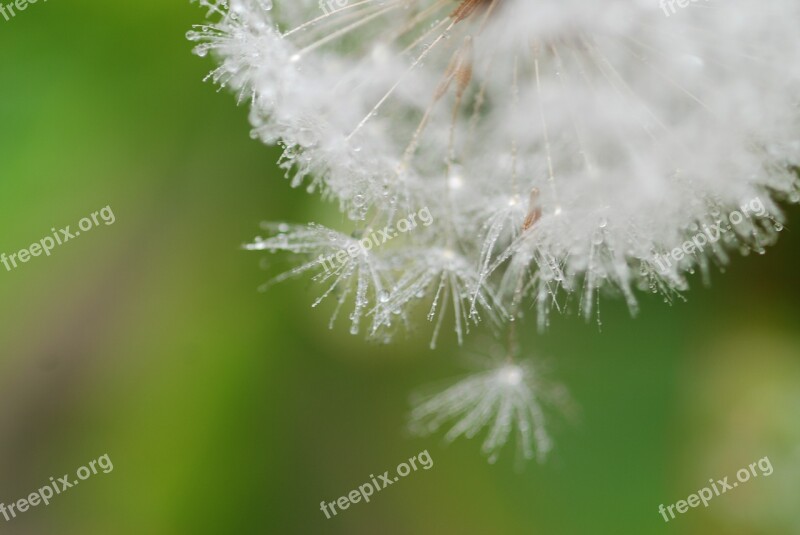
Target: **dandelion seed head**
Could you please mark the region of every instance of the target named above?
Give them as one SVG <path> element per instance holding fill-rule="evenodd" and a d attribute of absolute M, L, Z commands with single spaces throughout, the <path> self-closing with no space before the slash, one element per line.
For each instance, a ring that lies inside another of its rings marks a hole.
<path fill-rule="evenodd" d="M 270 7 L 258 0 L 202 1 L 213 21 L 189 32 L 199 54 L 214 53 L 221 65 L 209 76 L 250 104 L 253 135 L 267 143 L 283 143 L 282 165 L 291 181 L 339 202 L 343 213 L 357 222 L 377 213 L 388 219 L 401 206 L 413 209 L 428 205 L 436 216 L 429 244 L 443 249 L 458 244 L 458 254 L 479 269 L 477 280 L 494 286 L 512 269 L 527 296 L 536 301 L 555 288 L 536 274 L 558 264 L 565 280 L 557 290 L 584 288 L 577 297 L 588 316 L 597 293 L 608 287 L 620 292 L 635 311 L 636 292 L 654 287 L 668 295 L 685 289 L 687 274 L 729 262 L 731 251 L 760 251 L 775 241 L 782 216 L 775 199 L 798 200 L 798 180 L 793 168 L 800 164 L 799 126 L 800 44 L 795 36 L 800 7 L 794 0 L 727 0 L 667 12 L 656 2 L 621 0 L 587 4 L 584 0 L 355 0 L 332 7 L 314 0 L 275 1 Z M 654 269 L 654 255 L 678 248 L 693 236 L 689 226 L 706 222 L 711 211 L 726 213 L 757 197 L 765 203 L 766 213 L 750 217 L 750 226 L 728 234 L 716 244 L 664 269 Z M 504 304 L 519 298 L 520 284 L 515 279 L 494 289 Z M 524 202 L 531 190 L 539 191 L 536 212 Z"/>
<path fill-rule="evenodd" d="M 211 19 L 188 33 L 199 56 L 213 55 L 219 64 L 207 78 L 236 94 L 238 102 L 250 108 L 251 137 L 283 148 L 280 164 L 291 184 L 335 202 L 346 219 L 339 232 L 314 225 L 269 228 L 271 235 L 246 246 L 248 250 L 297 253 L 306 262 L 276 280 L 309 272 L 324 290 L 317 303 L 331 296 L 339 308 L 352 301 L 351 330 L 387 339 L 408 324 L 408 311 L 421 302 L 433 327 L 432 348 L 448 316 L 459 344 L 479 320 L 492 325 L 514 320 L 533 306 L 540 329 L 546 329 L 551 312 L 577 308 L 587 319 L 597 314 L 600 293 L 618 295 L 635 313 L 640 293 L 661 293 L 666 301 L 678 300 L 695 272 L 707 280 L 712 268 L 728 264 L 734 254 L 763 253 L 783 229 L 782 202 L 800 203 L 800 41 L 797 37 L 800 5 L 796 0 L 710 0 L 671 11 L 670 3 L 640 0 L 358 0 L 332 3 L 322 0 L 197 0 Z M 542 390 L 532 368 L 505 363 L 463 381 L 415 408 L 415 419 L 437 429 L 447 420 L 457 420 L 446 437 L 471 436 L 489 426 L 484 450 L 492 459 L 515 429 L 526 457 L 550 448 L 539 401 Z M 322 272 L 318 255 L 345 253 L 359 243 L 350 231 L 368 235 L 424 208 L 432 220 L 372 251 L 345 255 L 342 262 Z M 751 209 L 731 226 L 729 213 Z"/>

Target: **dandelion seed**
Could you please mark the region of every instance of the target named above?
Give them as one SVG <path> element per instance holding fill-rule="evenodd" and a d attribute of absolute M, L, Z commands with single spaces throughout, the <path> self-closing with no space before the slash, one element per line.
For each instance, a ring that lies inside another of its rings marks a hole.
<path fill-rule="evenodd" d="M 308 261 L 274 278 L 261 288 L 265 289 L 274 284 L 309 272 L 314 273 L 313 280 L 326 288 L 322 295 L 311 306 L 316 307 L 329 297 L 335 295 L 337 304 L 330 321 L 331 329 L 341 309 L 351 297 L 355 305 L 349 317 L 351 325 L 350 332 L 357 335 L 362 320 L 372 300 L 387 293 L 386 288 L 391 287 L 391 272 L 380 257 L 364 249 L 359 240 L 319 225 L 298 226 L 285 224 L 264 223 L 264 229 L 278 234 L 268 239 L 258 239 L 244 248 L 251 250 L 283 251 L 310 257 Z M 379 328 L 373 327 L 372 334 L 378 334 Z"/>
<path fill-rule="evenodd" d="M 443 426 L 450 426 L 444 438 L 451 442 L 461 436 L 472 439 L 485 429 L 486 435 L 482 444 L 482 450 L 492 463 L 496 461 L 500 452 L 512 436 L 516 437 L 518 454 L 524 459 L 536 458 L 542 463 L 554 445 L 546 427 L 545 407 L 554 404 L 563 408 L 568 400 L 562 386 L 549 384 L 541 378 L 529 360 L 519 364 L 508 362 L 492 365 L 485 370 L 470 376 L 441 391 L 416 402 L 412 411 L 410 428 L 417 433 L 425 435 L 439 431 Z"/>

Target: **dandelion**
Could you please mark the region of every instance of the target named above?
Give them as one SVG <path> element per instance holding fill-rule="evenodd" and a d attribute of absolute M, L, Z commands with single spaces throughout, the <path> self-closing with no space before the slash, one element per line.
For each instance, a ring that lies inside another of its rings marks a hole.
<path fill-rule="evenodd" d="M 508 264 L 494 260 L 523 256 L 535 270 L 553 262 L 564 266 L 565 287 L 584 288 L 581 307 L 589 315 L 595 291 L 615 286 L 635 310 L 635 289 L 685 289 L 684 274 L 696 267 L 705 270 L 709 260 L 728 262 L 723 250 L 709 250 L 663 274 L 652 271 L 653 255 L 681 246 L 695 225 L 713 212 L 725 213 L 756 197 L 768 202 L 768 215 L 754 233 L 737 236 L 730 248 L 759 249 L 773 242 L 780 213 L 772 198 L 798 199 L 798 90 L 800 45 L 794 34 L 800 6 L 792 1 L 733 0 L 688 8 L 667 18 L 658 5 L 626 0 L 589 4 L 576 0 L 355 0 L 333 10 L 321 10 L 316 1 L 200 0 L 214 21 L 189 32 L 199 54 L 214 53 L 221 63 L 210 77 L 250 102 L 254 137 L 286 145 L 282 163 L 293 180 L 338 201 L 354 222 L 403 207 L 429 206 L 435 211 L 442 249 L 452 242 L 478 269 L 481 282 Z M 536 191 L 536 217 L 526 221 L 525 200 Z M 543 287 L 525 285 L 535 298 Z"/>
<path fill-rule="evenodd" d="M 212 54 L 220 64 L 208 77 L 249 104 L 253 138 L 285 148 L 280 163 L 291 183 L 336 202 L 350 221 L 342 236 L 394 221 L 399 213 L 429 207 L 436 223 L 385 251 L 352 260 L 327 282 L 343 294 L 356 294 L 351 329 L 369 316 L 371 335 L 403 323 L 414 303 L 432 299 L 429 315 L 437 341 L 446 301 L 452 303 L 456 337 L 460 343 L 471 326 L 488 317 L 488 324 L 519 319 L 529 303 L 535 306 L 539 328 L 547 328 L 549 315 L 573 298 L 586 318 L 596 315 L 601 292 L 620 294 L 634 313 L 639 292 L 661 292 L 668 301 L 689 288 L 688 276 L 698 270 L 706 280 L 713 266 L 729 263 L 731 252 L 762 251 L 774 242 L 783 222 L 779 201 L 800 202 L 800 101 L 800 41 L 796 37 L 800 6 L 795 0 L 712 0 L 668 13 L 657 1 L 621 0 L 354 0 L 332 4 L 313 0 L 198 0 L 210 19 L 188 33 L 198 55 Z M 663 267 L 656 264 L 665 253 L 681 248 L 704 226 L 756 199 L 765 207 L 723 238 Z M 305 254 L 329 249 L 329 242 L 315 241 L 299 247 L 261 247 Z M 293 274 L 318 267 L 312 259 Z"/>

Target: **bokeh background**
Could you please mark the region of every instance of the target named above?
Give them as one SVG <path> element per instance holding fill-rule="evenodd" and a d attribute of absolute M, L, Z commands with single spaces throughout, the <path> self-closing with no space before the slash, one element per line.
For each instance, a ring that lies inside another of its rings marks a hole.
<path fill-rule="evenodd" d="M 602 329 L 573 315 L 555 318 L 550 332 L 539 336 L 529 324 L 524 333 L 525 351 L 546 358 L 582 408 L 580 420 L 553 425 L 558 445 L 549 462 L 516 471 L 510 453 L 492 466 L 480 455 L 477 440 L 444 445 L 440 437 L 412 438 L 404 430 L 408 394 L 423 384 L 461 374 L 453 341 L 430 353 L 427 324 L 396 345 L 381 348 L 349 335 L 345 326 L 327 330 L 328 308 L 310 309 L 315 290 L 301 280 L 258 293 L 258 285 L 284 267 L 279 260 L 262 270 L 260 257 L 239 248 L 257 234 L 260 220 L 337 221 L 336 209 L 288 186 L 275 164 L 279 152 L 249 139 L 246 109 L 201 80 L 213 64 L 192 55 L 184 34 L 204 13 L 186 0 L 58 1 L 36 3 L 7 23 L 0 17 L 0 252 L 12 253 L 109 204 L 117 219 L 9 272 L 0 268 L 0 501 L 9 503 L 107 453 L 115 465 L 111 474 L 100 474 L 8 523 L 0 516 L 0 533 L 41 535 L 306 534 L 771 534 L 800 534 L 800 347 L 799 322 L 800 211 L 792 209 L 780 242 L 765 255 L 739 258 L 707 288 L 696 278 L 686 301 L 667 306 L 658 296 L 642 296 L 642 313 L 634 320 L 618 300 L 602 302 Z M 435 467 L 412 475 L 328 521 L 319 510 L 319 501 L 333 499 L 423 450 L 429 450 Z M 775 473 L 754 480 L 666 524 L 656 510 L 767 455 Z"/>

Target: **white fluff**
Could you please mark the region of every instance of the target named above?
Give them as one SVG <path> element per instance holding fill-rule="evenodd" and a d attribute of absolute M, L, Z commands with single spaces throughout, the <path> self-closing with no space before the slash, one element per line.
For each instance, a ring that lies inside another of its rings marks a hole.
<path fill-rule="evenodd" d="M 213 50 L 222 65 L 211 76 L 251 102 L 253 133 L 268 143 L 285 143 L 283 164 L 296 186 L 303 182 L 335 199 L 361 229 L 390 220 L 398 210 L 430 207 L 438 223 L 408 242 L 408 248 L 455 248 L 509 304 L 515 299 L 516 279 L 502 286 L 491 273 L 516 265 L 515 276 L 527 278 L 521 287 L 539 301 L 542 323 L 559 288 L 581 288 L 581 306 L 588 315 L 595 290 L 616 286 L 635 309 L 634 288 L 685 290 L 685 272 L 708 267 L 708 259 L 726 263 L 725 248 L 759 249 L 773 241 L 780 214 L 772 198 L 797 199 L 798 103 L 800 42 L 795 35 L 800 6 L 795 0 L 731 0 L 694 3 L 669 15 L 656 1 L 486 0 L 471 16 L 457 22 L 451 15 L 460 0 L 355 0 L 327 16 L 316 1 L 271 2 L 248 0 L 215 3 L 202 0 L 215 22 L 190 33 L 200 55 Z M 652 256 L 673 250 L 691 237 L 694 226 L 757 198 L 766 203 L 768 214 L 722 242 L 661 272 L 653 268 Z M 523 220 L 533 209 L 542 212 L 535 224 L 522 233 Z M 540 192 L 533 208 L 527 201 L 534 188 Z"/>
<path fill-rule="evenodd" d="M 188 33 L 199 56 L 212 52 L 220 64 L 209 76 L 250 104 L 253 137 L 285 146 L 282 165 L 293 182 L 337 201 L 359 234 L 395 223 L 398 215 L 428 208 L 435 222 L 349 263 L 334 281 L 342 287 L 352 276 L 357 286 L 352 330 L 369 317 L 371 334 L 386 333 L 388 327 L 405 322 L 407 310 L 418 300 L 432 302 L 429 317 L 440 325 L 445 304 L 451 303 L 458 341 L 480 315 L 512 320 L 535 302 L 540 327 L 546 326 L 549 311 L 571 295 L 588 318 L 602 289 L 620 294 L 635 312 L 637 290 L 662 292 L 667 298 L 688 288 L 687 274 L 728 262 L 729 251 L 760 251 L 775 240 L 782 220 L 777 200 L 799 201 L 797 171 L 800 160 L 800 40 L 797 36 L 800 8 L 797 0 L 707 0 L 672 10 L 670 0 L 336 0 L 341 9 L 326 14 L 324 0 L 200 0 L 212 21 Z M 764 209 L 709 244 L 660 268 L 655 260 L 685 245 L 700 230 L 756 200 Z M 347 246 L 347 236 L 335 233 L 326 241 L 321 230 L 293 228 L 289 233 L 278 232 L 266 248 L 316 255 Z"/>

